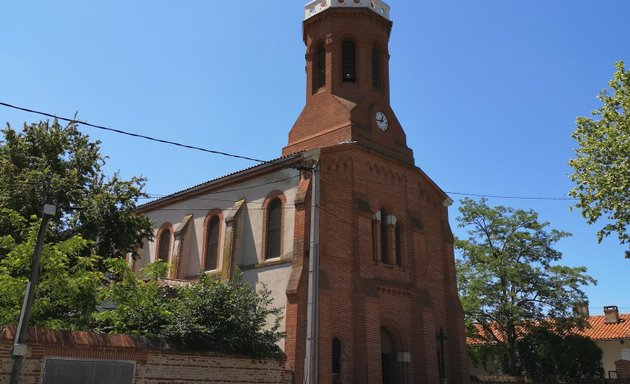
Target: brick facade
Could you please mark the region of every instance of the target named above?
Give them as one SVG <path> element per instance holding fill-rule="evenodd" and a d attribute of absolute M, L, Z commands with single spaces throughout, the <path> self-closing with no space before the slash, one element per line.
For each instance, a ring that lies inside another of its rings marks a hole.
<path fill-rule="evenodd" d="M 630 361 L 626 360 L 619 360 L 615 362 L 616 372 L 616 377 L 619 379 L 630 379 Z"/>
<path fill-rule="evenodd" d="M 165 345 L 160 345 L 145 338 L 120 335 L 111 335 L 82 332 L 69 332 L 30 328 L 28 339 L 29 348 L 19 380 L 20 384 L 37 384 L 41 383 L 45 359 L 55 357 L 82 360 L 122 360 L 135 362 L 135 384 L 159 384 L 212 383 L 251 383 L 288 384 L 292 383 L 292 374 L 278 361 L 253 362 L 250 358 L 209 353 L 197 353 L 176 351 Z M 11 327 L 4 329 L 0 337 L 0 383 L 9 382 L 12 364 L 10 355 L 15 329 Z"/>
<path fill-rule="evenodd" d="M 439 374 L 437 333 L 442 329 L 447 338 L 444 343 L 445 371 L 449 383 L 467 383 L 466 363 L 467 357 L 464 342 L 463 315 L 457 295 L 452 247 L 452 238 L 447 218 L 446 197 L 419 169 L 399 161 L 386 158 L 358 144 L 347 144 L 324 149 L 321 156 L 320 265 L 320 314 L 319 335 L 320 383 L 332 383 L 332 340 L 337 337 L 342 343 L 342 381 L 350 383 L 380 383 L 382 375 L 381 356 L 381 333 L 383 329 L 391 335 L 397 353 L 409 353 L 409 361 L 397 368 L 400 382 L 437 383 Z M 383 207 L 387 208 L 388 215 L 395 217 L 401 229 L 400 244 L 396 243 L 392 224 L 388 225 L 390 263 L 382 263 L 380 255 L 380 236 L 375 234 L 375 215 Z M 402 247 L 401 267 L 392 260 L 396 244 Z M 295 354 L 299 362 L 304 356 L 299 352 Z M 296 372 L 296 379 L 301 382 L 300 372 Z M 402 375 L 408 375 L 404 381 Z"/>

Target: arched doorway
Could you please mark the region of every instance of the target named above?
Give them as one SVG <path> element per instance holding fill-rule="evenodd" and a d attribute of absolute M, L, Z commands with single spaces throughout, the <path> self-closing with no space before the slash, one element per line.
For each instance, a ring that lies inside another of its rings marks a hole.
<path fill-rule="evenodd" d="M 394 340 L 390 332 L 385 328 L 381 327 L 380 331 L 381 347 L 381 358 L 382 380 L 382 384 L 393 384 L 398 383 L 397 379 L 398 375 L 397 366 L 397 348 Z"/>

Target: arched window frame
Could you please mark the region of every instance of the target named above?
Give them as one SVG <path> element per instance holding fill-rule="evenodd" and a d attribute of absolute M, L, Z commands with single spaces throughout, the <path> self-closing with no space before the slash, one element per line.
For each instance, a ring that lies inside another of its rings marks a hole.
<path fill-rule="evenodd" d="M 340 337 L 333 337 L 331 344 L 331 371 L 333 378 L 333 383 L 338 383 L 340 379 L 343 367 L 342 365 L 343 361 L 342 356 L 342 352 L 343 346 Z"/>
<path fill-rule="evenodd" d="M 173 226 L 169 223 L 164 223 L 160 228 L 157 233 L 156 240 L 156 250 L 155 257 L 154 261 L 161 260 L 169 264 L 172 256 L 173 242 L 174 242 L 173 235 Z M 161 253 L 164 239 L 163 237 L 166 232 L 168 232 L 168 246 L 166 252 L 165 259 Z"/>
<path fill-rule="evenodd" d="M 380 211 L 381 222 L 380 225 L 380 262 L 387 265 L 391 265 L 390 257 L 390 246 L 388 217 L 389 215 L 387 208 L 382 207 Z"/>
<path fill-rule="evenodd" d="M 313 94 L 317 93 L 320 89 L 325 88 L 326 84 L 327 69 L 326 58 L 326 50 L 325 43 L 322 41 L 314 45 L 313 56 L 312 78 L 313 84 Z"/>
<path fill-rule="evenodd" d="M 394 227 L 395 251 L 395 265 L 400 268 L 403 268 L 404 260 L 403 262 L 404 254 L 404 228 L 400 221 L 397 221 Z"/>
<path fill-rule="evenodd" d="M 203 251 L 202 256 L 203 259 L 201 264 L 206 272 L 218 271 L 222 268 L 221 257 L 222 235 L 224 226 L 223 223 L 223 216 L 221 210 L 216 209 L 210 211 L 206 216 L 204 223 Z M 215 218 L 218 220 L 217 242 L 215 246 L 216 255 L 215 268 L 208 269 L 208 254 L 211 245 L 209 241 L 210 230 L 209 226 Z"/>
<path fill-rule="evenodd" d="M 263 254 L 262 261 L 275 260 L 283 256 L 284 225 L 284 210 L 286 202 L 285 196 L 279 191 L 275 191 L 267 196 L 263 206 L 264 212 L 263 239 L 262 254 Z M 269 244 L 270 246 L 270 229 L 270 220 L 272 219 L 270 216 L 270 205 L 277 200 L 280 202 L 279 211 L 280 218 L 278 238 L 278 255 L 270 255 Z"/>
<path fill-rule="evenodd" d="M 341 49 L 341 79 L 342 83 L 358 83 L 358 51 L 356 41 L 354 38 L 348 37 L 342 40 Z"/>
<path fill-rule="evenodd" d="M 371 58 L 372 80 L 372 87 L 375 89 L 382 90 L 383 88 L 384 73 L 383 72 L 384 67 L 383 52 L 379 44 L 375 43 L 374 44 L 371 51 Z"/>

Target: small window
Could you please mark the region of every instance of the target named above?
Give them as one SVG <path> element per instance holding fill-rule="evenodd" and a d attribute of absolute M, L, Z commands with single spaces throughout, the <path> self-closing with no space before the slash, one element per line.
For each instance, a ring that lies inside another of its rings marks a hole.
<path fill-rule="evenodd" d="M 205 271 L 215 270 L 217 267 L 218 253 L 219 239 L 220 221 L 219 216 L 214 215 L 208 222 L 206 232 L 206 243 L 205 266 Z"/>
<path fill-rule="evenodd" d="M 388 215 L 385 209 L 383 207 L 381 210 L 381 261 L 385 264 L 389 264 L 389 234 L 387 221 Z"/>
<path fill-rule="evenodd" d="M 342 44 L 342 82 L 356 83 L 356 47 L 354 41 L 350 40 L 345 40 Z"/>
<path fill-rule="evenodd" d="M 401 227 L 399 223 L 397 223 L 395 227 L 395 237 L 396 255 L 395 253 L 396 259 L 396 264 L 398 267 L 402 267 L 402 257 L 403 251 L 402 246 L 403 248 L 402 241 L 402 231 Z"/>
<path fill-rule="evenodd" d="M 372 51 L 372 78 L 373 88 L 382 89 L 382 56 L 380 51 L 376 46 Z"/>
<path fill-rule="evenodd" d="M 324 45 L 320 44 L 316 50 L 315 53 L 313 70 L 314 74 L 313 82 L 314 86 L 313 93 L 317 92 L 320 88 L 324 87 L 326 82 L 326 51 Z"/>
<path fill-rule="evenodd" d="M 158 259 L 168 263 L 169 261 L 169 255 L 171 247 L 171 232 L 169 227 L 162 229 L 158 238 Z"/>
<path fill-rule="evenodd" d="M 342 352 L 341 343 L 339 339 L 335 337 L 332 342 L 332 371 L 334 379 L 338 379 L 341 373 L 341 362 Z"/>
<path fill-rule="evenodd" d="M 267 210 L 267 223 L 266 246 L 265 258 L 268 259 L 280 257 L 281 234 L 282 202 L 279 198 L 274 198 L 269 204 Z"/>

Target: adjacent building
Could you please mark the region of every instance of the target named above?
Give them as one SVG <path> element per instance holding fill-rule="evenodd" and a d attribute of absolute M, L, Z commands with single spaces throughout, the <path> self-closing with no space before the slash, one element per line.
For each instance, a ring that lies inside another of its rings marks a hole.
<path fill-rule="evenodd" d="M 603 315 L 597 315 L 589 316 L 588 311 L 588 307 L 580 308 L 581 315 L 586 316 L 586 323 L 584 329 L 580 330 L 574 330 L 575 334 L 590 338 L 602 350 L 602 359 L 601 364 L 605 378 L 622 378 L 617 367 L 619 364 L 630 365 L 630 314 L 621 314 L 617 306 L 608 306 L 604 307 Z M 469 369 L 471 374 L 478 377 L 493 376 L 500 375 L 501 372 L 492 371 L 487 368 L 481 363 L 474 362 L 473 359 L 469 359 Z M 473 348 L 482 344 L 480 341 L 473 338 L 467 338 L 468 345 Z"/>

